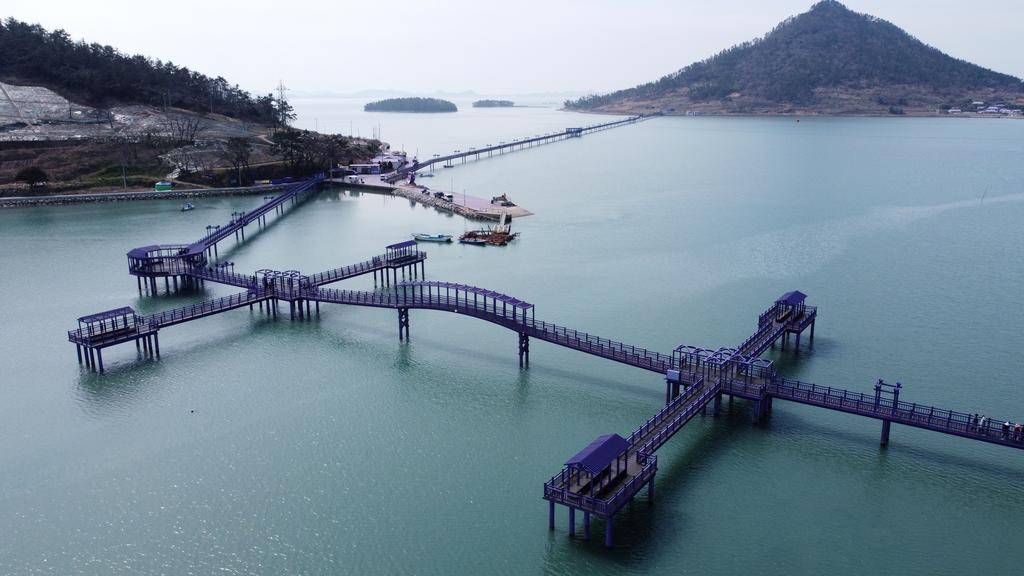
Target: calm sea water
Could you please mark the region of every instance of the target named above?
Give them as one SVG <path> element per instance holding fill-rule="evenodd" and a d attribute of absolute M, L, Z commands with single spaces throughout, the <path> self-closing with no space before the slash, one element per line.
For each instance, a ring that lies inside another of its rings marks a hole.
<path fill-rule="evenodd" d="M 108 350 L 103 377 L 82 371 L 63 333 L 83 314 L 129 304 L 146 313 L 232 291 L 211 285 L 205 295 L 139 299 L 123 254 L 134 245 L 190 240 L 261 198 L 201 199 L 193 212 L 179 213 L 177 202 L 145 202 L 0 211 L 0 293 L 5 298 L 0 333 L 0 574 L 738 574 L 953 574 L 1017 571 L 1023 563 L 1024 461 L 1020 452 L 895 426 L 889 449 L 878 449 L 878 422 L 780 402 L 766 426 L 751 426 L 747 403 L 736 400 L 721 417 L 697 417 L 659 453 L 658 502 L 650 508 L 642 498 L 617 518 L 615 550 L 567 537 L 565 510 L 549 533 L 541 485 L 573 453 L 602 432 L 628 433 L 662 405 L 664 383 L 655 375 L 535 341 L 529 370 L 517 368 L 516 335 L 489 324 L 429 311 L 411 312 L 411 343 L 398 343 L 395 311 L 326 306 L 314 322 L 273 321 L 243 309 L 162 332 L 162 361 L 139 361 L 132 346 Z M 667 352 L 680 343 L 717 347 L 739 343 L 754 329 L 758 313 L 785 290 L 802 289 L 820 309 L 815 349 L 770 355 L 787 376 L 868 392 L 876 378 L 903 381 L 905 399 L 1024 421 L 1024 390 L 1020 385 L 1023 322 L 1024 122 L 920 119 L 802 119 L 664 118 L 442 171 L 436 179 L 481 196 L 507 193 L 537 215 L 515 222 L 522 238 L 510 247 L 429 246 L 428 276 L 487 287 L 536 303 L 536 317 Z M 271 268 L 312 272 L 363 259 L 413 232 L 461 233 L 464 221 L 400 199 L 335 189 L 326 191 L 235 249 L 220 252 L 240 270 Z M 592 119 L 541 108 L 464 121 L 440 137 L 404 144 L 434 150 L 586 123 Z"/>

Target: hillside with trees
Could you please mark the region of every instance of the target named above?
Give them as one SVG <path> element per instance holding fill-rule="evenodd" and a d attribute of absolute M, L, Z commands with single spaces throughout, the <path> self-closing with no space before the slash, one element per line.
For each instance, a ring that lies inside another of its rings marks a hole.
<path fill-rule="evenodd" d="M 1022 80 L 957 59 L 921 42 L 893 24 L 869 15 L 853 12 L 835 0 L 824 0 L 814 5 L 808 12 L 785 20 L 761 38 L 728 49 L 653 82 L 604 95 L 593 95 L 564 103 L 568 109 L 611 112 L 716 113 L 867 113 L 927 113 L 974 100 L 993 102 L 1023 103 Z"/>
<path fill-rule="evenodd" d="M 391 98 L 368 103 L 364 107 L 364 111 L 373 112 L 402 112 L 425 113 L 436 113 L 457 112 L 457 106 L 450 101 L 434 98 L 410 97 L 404 98 Z"/>
<path fill-rule="evenodd" d="M 248 185 L 255 180 L 284 176 L 300 176 L 335 165 L 368 160 L 381 149 L 379 141 L 296 130 L 288 125 L 296 116 L 283 95 L 255 97 L 226 81 L 143 56 L 126 56 L 113 47 L 74 41 L 62 30 L 49 32 L 39 26 L 8 19 L 0 27 L 0 195 L 43 194 L 103 189 L 151 188 L 155 181 L 171 178 L 184 187 Z"/>
<path fill-rule="evenodd" d="M 36 24 L 29 24 L 9 18 L 0 24 L 0 81 L 16 84 L 46 87 L 75 102 L 98 108 L 107 108 L 120 104 L 137 104 L 176 108 L 202 113 L 214 113 L 267 125 L 278 123 L 291 112 L 290 107 L 286 109 L 271 95 L 255 97 L 221 77 L 212 78 L 184 67 L 139 55 L 127 55 L 110 46 L 73 40 L 65 30 L 48 31 Z"/>

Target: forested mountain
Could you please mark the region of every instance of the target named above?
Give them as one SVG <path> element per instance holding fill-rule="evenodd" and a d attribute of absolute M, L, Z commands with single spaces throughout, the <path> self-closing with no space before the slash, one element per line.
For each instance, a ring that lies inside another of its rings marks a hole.
<path fill-rule="evenodd" d="M 202 113 L 211 112 L 268 125 L 278 123 L 282 114 L 290 114 L 290 108 L 282 110 L 272 95 L 255 97 L 220 77 L 212 78 L 184 67 L 138 55 L 129 56 L 110 46 L 73 40 L 64 30 L 47 31 L 40 26 L 9 18 L 0 24 L 0 81 L 16 84 L 44 86 L 75 102 L 101 108 L 122 104 L 139 104 L 174 107 Z"/>
<path fill-rule="evenodd" d="M 1012 100 L 1022 97 L 1022 80 L 951 57 L 921 42 L 890 22 L 851 11 L 835 0 L 823 0 L 803 14 L 787 19 L 761 38 L 731 48 L 650 83 L 604 95 L 589 96 L 565 104 L 570 109 L 640 111 L 654 109 L 672 114 L 701 109 L 711 112 L 740 113 L 804 111 L 819 112 L 874 112 L 898 106 L 933 111 L 938 107 L 959 105 L 966 100 Z"/>

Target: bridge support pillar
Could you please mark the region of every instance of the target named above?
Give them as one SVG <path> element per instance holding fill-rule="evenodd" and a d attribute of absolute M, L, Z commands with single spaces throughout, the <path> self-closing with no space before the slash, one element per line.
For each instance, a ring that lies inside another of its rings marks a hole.
<path fill-rule="evenodd" d="M 79 365 L 80 363 L 81 365 L 83 360 L 82 357 L 81 346 L 77 344 L 76 345 L 76 352 Z"/>
<path fill-rule="evenodd" d="M 610 515 L 606 517 L 605 532 L 605 545 L 608 549 L 613 547 L 613 516 Z"/>
<path fill-rule="evenodd" d="M 103 374 L 104 370 L 102 355 L 102 350 L 97 348 L 96 353 L 98 361 L 99 372 Z"/>
<path fill-rule="evenodd" d="M 881 437 L 880 441 L 880 445 L 884 447 L 888 445 L 890 433 L 891 421 L 887 420 L 883 420 L 882 427 Z"/>
<path fill-rule="evenodd" d="M 752 422 L 755 424 L 759 423 L 763 418 L 764 400 L 753 400 L 752 417 Z"/>
<path fill-rule="evenodd" d="M 584 540 L 589 542 L 590 538 L 590 511 L 584 511 L 584 517 L 583 521 L 584 531 Z"/>
<path fill-rule="evenodd" d="M 809 344 L 813 349 L 814 336 L 816 319 L 812 321 L 810 328 L 809 340 Z"/>
<path fill-rule="evenodd" d="M 407 340 L 409 337 L 409 323 L 408 308 L 398 308 L 399 333 L 400 341 Z"/>
<path fill-rule="evenodd" d="M 719 393 L 715 395 L 713 409 L 716 416 L 720 413 L 722 404 L 722 395 L 723 394 Z"/>
<path fill-rule="evenodd" d="M 160 357 L 160 350 L 159 345 L 158 334 L 154 332 L 153 336 L 153 340 L 155 353 L 157 359 L 161 358 Z"/>
<path fill-rule="evenodd" d="M 575 508 L 569 506 L 569 521 L 568 519 L 569 526 L 569 533 L 570 537 L 575 537 Z"/>
<path fill-rule="evenodd" d="M 549 502 L 549 512 L 548 516 L 549 522 L 549 530 L 555 530 L 555 503 L 553 500 Z"/>
<path fill-rule="evenodd" d="M 529 362 L 529 336 L 525 333 L 519 333 L 519 340 L 518 348 L 519 358 L 519 363 L 520 367 L 528 366 Z"/>

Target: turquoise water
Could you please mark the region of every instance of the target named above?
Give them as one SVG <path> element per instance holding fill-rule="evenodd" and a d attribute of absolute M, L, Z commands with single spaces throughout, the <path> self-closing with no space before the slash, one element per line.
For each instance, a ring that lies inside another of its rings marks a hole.
<path fill-rule="evenodd" d="M 535 341 L 529 370 L 518 369 L 515 334 L 465 317 L 413 310 L 410 343 L 398 343 L 395 311 L 325 306 L 315 322 L 275 321 L 243 309 L 161 332 L 162 361 L 139 361 L 132 346 L 108 350 L 103 377 L 81 371 L 63 334 L 81 314 L 127 305 L 149 312 L 233 291 L 212 286 L 202 295 L 140 299 L 123 254 L 134 245 L 191 240 L 262 197 L 201 200 L 193 212 L 179 213 L 177 202 L 145 202 L 0 211 L 3 376 L 0 380 L 0 574 L 638 574 L 659 571 L 701 574 L 958 574 L 983 569 L 1010 572 L 1024 564 L 1018 541 L 1024 502 L 1024 462 L 1020 452 L 896 426 L 889 449 L 878 449 L 878 422 L 780 402 L 764 426 L 751 426 L 747 403 L 736 400 L 721 417 L 697 417 L 659 453 L 658 502 L 650 508 L 642 497 L 616 520 L 616 549 L 568 538 L 564 509 L 550 533 L 541 484 L 596 434 L 629 432 L 660 408 L 664 385 L 656 375 Z M 536 215 L 515 223 L 523 237 L 510 247 L 429 246 L 428 277 L 485 286 L 535 303 L 539 318 L 666 352 L 681 343 L 715 347 L 737 344 L 753 331 L 758 313 L 785 290 L 802 289 L 820 309 L 814 350 L 770 354 L 786 376 L 868 392 L 877 377 L 904 382 L 904 399 L 1024 421 L 1024 390 L 1020 387 L 1024 221 L 1024 123 L 998 120 L 664 118 L 447 170 L 443 174 L 478 197 L 506 192 Z M 244 244 L 220 252 L 240 270 L 271 268 L 312 272 L 363 259 L 413 232 L 461 233 L 464 221 L 400 199 L 333 189 L 323 192 Z M 534 130 L 521 119 L 482 121 L 469 136 Z M 565 113 L 563 125 L 586 123 Z"/>

